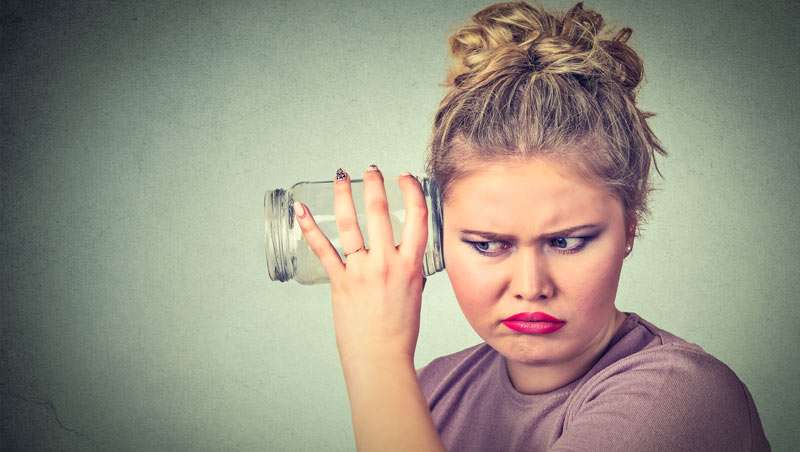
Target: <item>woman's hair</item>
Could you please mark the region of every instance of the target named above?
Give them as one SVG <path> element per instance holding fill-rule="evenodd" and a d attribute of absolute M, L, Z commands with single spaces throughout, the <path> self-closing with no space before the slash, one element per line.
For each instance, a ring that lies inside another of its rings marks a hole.
<path fill-rule="evenodd" d="M 626 44 L 633 30 L 625 27 L 612 37 L 603 28 L 603 16 L 578 3 L 566 13 L 550 13 L 524 2 L 494 4 L 476 13 L 470 23 L 459 28 L 448 40 L 454 62 L 444 83 L 448 90 L 436 113 L 425 173 L 439 186 L 443 204 L 454 182 L 489 162 L 545 156 L 567 163 L 581 175 L 606 186 L 623 204 L 627 226 L 643 224 L 650 212 L 647 206 L 648 195 L 653 189 L 649 181 L 651 160 L 660 176 L 654 153 L 667 154 L 645 120 L 655 114 L 639 110 L 636 105 L 637 88 L 644 75 L 642 59 Z"/>

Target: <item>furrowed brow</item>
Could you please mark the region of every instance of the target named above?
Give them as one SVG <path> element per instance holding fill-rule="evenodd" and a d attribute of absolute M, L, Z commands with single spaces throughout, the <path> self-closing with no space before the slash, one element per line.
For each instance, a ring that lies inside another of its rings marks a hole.
<path fill-rule="evenodd" d="M 495 233 L 487 231 L 472 230 L 468 229 L 463 229 L 459 231 L 465 234 L 471 234 L 480 236 L 492 240 L 515 240 L 515 236 L 511 235 Z M 563 230 L 550 232 L 551 233 L 542 234 L 543 237 L 563 237 L 580 230 L 600 226 L 595 224 L 586 224 L 572 227 Z"/>

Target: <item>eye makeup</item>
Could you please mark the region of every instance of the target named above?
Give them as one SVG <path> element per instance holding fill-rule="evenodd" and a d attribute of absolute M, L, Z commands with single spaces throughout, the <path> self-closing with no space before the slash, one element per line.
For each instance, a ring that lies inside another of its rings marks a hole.
<path fill-rule="evenodd" d="M 569 246 L 569 240 L 578 241 L 576 245 L 569 247 L 551 246 L 558 254 L 572 254 L 577 253 L 584 249 L 598 234 L 588 236 L 562 237 L 555 237 L 547 241 L 549 245 L 558 240 L 563 240 L 567 242 L 566 246 Z M 504 253 L 500 252 L 488 252 L 484 249 L 481 248 L 493 243 L 502 243 L 507 244 L 508 242 L 502 240 L 482 241 L 474 241 L 461 238 L 463 242 L 471 246 L 473 250 L 481 255 L 491 257 L 495 257 Z M 504 249 L 510 248 L 510 246 L 505 246 Z"/>

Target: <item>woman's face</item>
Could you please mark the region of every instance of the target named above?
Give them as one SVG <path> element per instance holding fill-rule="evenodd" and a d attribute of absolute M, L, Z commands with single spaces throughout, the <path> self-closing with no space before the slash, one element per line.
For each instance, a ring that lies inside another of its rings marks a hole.
<path fill-rule="evenodd" d="M 622 203 L 602 186 L 582 179 L 567 167 L 550 160 L 536 158 L 525 162 L 489 163 L 454 183 L 444 205 L 444 250 L 446 270 L 463 313 L 478 335 L 508 360 L 508 365 L 567 367 L 593 353 L 599 354 L 624 318 L 614 305 L 621 268 L 630 234 L 626 233 Z M 560 330 L 549 334 L 524 334 L 511 329 L 501 322 L 518 312 L 543 312 L 566 322 Z M 482 231 L 501 235 L 505 238 L 491 238 L 463 230 Z M 557 232 L 583 225 L 593 225 L 566 232 Z"/>

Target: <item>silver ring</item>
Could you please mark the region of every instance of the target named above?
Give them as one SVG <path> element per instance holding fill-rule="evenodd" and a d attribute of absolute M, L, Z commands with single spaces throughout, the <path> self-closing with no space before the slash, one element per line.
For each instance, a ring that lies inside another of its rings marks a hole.
<path fill-rule="evenodd" d="M 348 253 L 346 252 L 344 253 L 344 257 L 346 257 L 351 254 L 353 254 L 360 251 L 364 249 L 364 248 L 363 244 L 362 246 L 358 248 L 358 249 Z"/>

